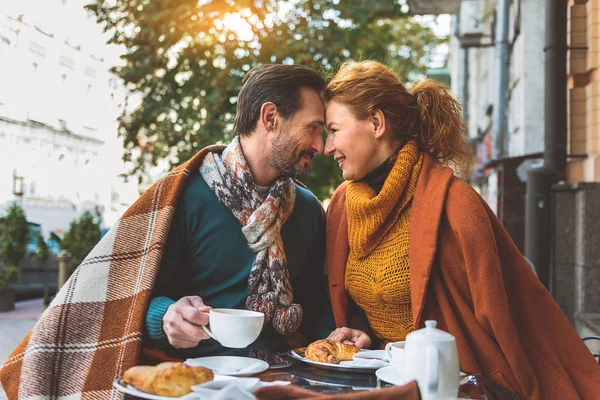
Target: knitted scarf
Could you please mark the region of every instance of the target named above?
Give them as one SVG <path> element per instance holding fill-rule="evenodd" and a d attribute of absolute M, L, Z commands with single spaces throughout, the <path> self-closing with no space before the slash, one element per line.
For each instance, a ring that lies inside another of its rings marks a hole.
<path fill-rule="evenodd" d="M 379 193 L 364 181 L 354 181 L 347 184 L 347 195 L 346 202 L 350 251 L 347 262 L 345 284 L 348 292 L 365 313 L 374 332 L 383 342 L 404 340 L 407 333 L 413 330 L 410 283 L 409 246 L 409 224 L 411 203 L 415 190 L 423 159 L 415 143 L 411 140 L 401 149 L 396 160 Z"/>
<path fill-rule="evenodd" d="M 293 210 L 295 199 L 295 184 L 290 177 L 281 177 L 274 182 L 269 191 L 267 198 L 263 201 L 256 188 L 253 177 L 242 152 L 238 137 L 236 137 L 221 155 L 214 153 L 207 154 L 200 168 L 201 175 L 222 204 L 229 208 L 242 225 L 242 231 L 251 250 L 257 254 L 253 263 L 248 280 L 248 297 L 246 301 L 246 309 L 264 313 L 266 322 L 271 322 L 278 333 L 288 335 L 296 331 L 302 322 L 302 309 L 300 305 L 292 303 L 293 297 L 284 247 L 280 232 L 281 228 Z"/>

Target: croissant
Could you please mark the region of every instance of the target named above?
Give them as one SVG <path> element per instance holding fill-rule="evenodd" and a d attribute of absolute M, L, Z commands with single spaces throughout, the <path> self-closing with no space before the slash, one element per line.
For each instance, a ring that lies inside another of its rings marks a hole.
<path fill-rule="evenodd" d="M 310 344 L 305 351 L 305 357 L 314 361 L 333 364 L 338 364 L 342 361 L 352 360 L 352 356 L 361 351 L 357 347 L 347 344 L 337 343 L 327 339 L 318 340 Z"/>
<path fill-rule="evenodd" d="M 123 381 L 138 389 L 149 393 L 163 396 L 174 397 L 182 396 L 191 392 L 191 387 L 208 381 L 212 381 L 214 377 L 213 372 L 209 369 L 202 367 L 189 366 L 179 362 L 165 362 L 155 366 L 135 366 L 128 369 L 124 375 Z"/>

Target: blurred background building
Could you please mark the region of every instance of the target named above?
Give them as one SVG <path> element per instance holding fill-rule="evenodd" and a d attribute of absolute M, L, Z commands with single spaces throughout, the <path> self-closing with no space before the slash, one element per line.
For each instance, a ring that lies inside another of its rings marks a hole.
<path fill-rule="evenodd" d="M 137 196 L 137 182 L 124 183 L 118 175 L 125 172 L 122 160 L 123 149 L 117 138 L 117 118 L 126 93 L 119 81 L 108 70 L 120 60 L 118 50 L 108 46 L 102 29 L 77 0 L 26 0 L 14 2 L 1 2 L 0 10 L 0 215 L 15 201 L 24 209 L 32 231 L 28 252 L 17 287 L 21 290 L 32 288 L 39 290 L 44 280 L 56 283 L 56 260 L 53 256 L 42 269 L 33 256 L 36 246 L 35 233 L 41 232 L 54 256 L 59 250 L 58 243 L 71 222 L 87 210 L 101 220 L 103 227 L 110 227 Z"/>
<path fill-rule="evenodd" d="M 104 225 L 110 226 L 137 194 L 135 185 L 123 185 L 117 174 L 123 173 L 122 149 L 117 140 L 117 126 L 118 106 L 125 100 L 125 90 L 109 72 L 109 68 L 118 62 L 118 52 L 106 45 L 106 38 L 90 12 L 86 12 L 81 3 L 73 0 L 31 0 L 15 2 L 4 2 L 0 10 L 0 137 L 0 207 L 5 207 L 17 198 L 31 220 L 40 221 L 45 234 L 67 230 L 69 222 L 88 209 L 102 219 Z"/>
<path fill-rule="evenodd" d="M 543 50 L 545 29 L 544 12 L 544 0 L 506 1 L 509 5 L 506 17 L 508 28 L 505 38 L 505 58 L 501 60 L 498 49 L 499 14 L 496 9 L 502 5 L 503 1 L 481 0 L 461 1 L 460 12 L 455 16 L 449 63 L 452 71 L 453 88 L 463 105 L 467 131 L 477 155 L 471 181 L 499 217 L 520 249 L 524 252 L 524 228 L 525 184 L 528 170 L 541 163 L 544 146 L 544 55 Z"/>

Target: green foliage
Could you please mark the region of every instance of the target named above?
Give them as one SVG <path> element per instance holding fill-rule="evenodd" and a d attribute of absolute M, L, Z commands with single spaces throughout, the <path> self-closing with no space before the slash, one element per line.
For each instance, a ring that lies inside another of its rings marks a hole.
<path fill-rule="evenodd" d="M 38 232 L 37 239 L 37 244 L 36 251 L 35 255 L 37 259 L 43 262 L 47 261 L 49 257 L 49 249 L 47 244 L 42 234 Z"/>
<path fill-rule="evenodd" d="M 65 234 L 61 243 L 61 250 L 65 250 L 71 254 L 71 270 L 79 265 L 98 242 L 101 237 L 100 221 L 96 221 L 93 215 L 87 210 L 79 219 L 71 222 L 69 230 Z"/>
<path fill-rule="evenodd" d="M 12 283 L 17 281 L 19 278 L 19 268 L 6 265 L 0 269 L 0 289 L 7 286 Z"/>
<path fill-rule="evenodd" d="M 9 266 L 8 265 L 1 268 L 0 269 L 0 289 L 7 286 L 9 284 L 18 280 L 19 267 Z"/>
<path fill-rule="evenodd" d="M 96 14 L 98 20 L 112 36 L 109 42 L 125 46 L 124 65 L 113 69 L 141 104 L 134 111 L 121 115 L 119 132 L 123 139 L 126 160 L 134 162 L 131 174 L 140 174 L 163 158 L 168 159 L 172 166 L 185 161 L 201 148 L 214 142 L 230 140 L 236 100 L 243 75 L 251 68 L 262 63 L 300 62 L 329 76 L 345 60 L 375 59 L 394 67 L 405 81 L 411 74 L 424 72 L 432 49 L 441 42 L 432 31 L 407 17 L 399 1 L 379 0 L 287 0 L 96 0 L 86 7 Z M 312 189 L 321 196 L 327 195 L 341 179 L 340 171 L 331 160 L 318 160 L 317 156 L 311 175 L 307 181 Z M 236 27 L 249 26 L 247 37 Z"/>
<path fill-rule="evenodd" d="M 0 222 L 0 259 L 8 266 L 18 267 L 25 256 L 26 252 L 26 248 L 29 238 L 29 229 L 24 210 L 19 206 L 14 204 L 9 207 L 5 216 Z"/>
<path fill-rule="evenodd" d="M 0 259 L 4 264 L 0 272 L 0 288 L 18 279 L 18 269 L 19 265 L 25 256 L 29 237 L 29 227 L 24 211 L 20 206 L 13 204 L 8 208 L 7 213 L 0 221 Z"/>

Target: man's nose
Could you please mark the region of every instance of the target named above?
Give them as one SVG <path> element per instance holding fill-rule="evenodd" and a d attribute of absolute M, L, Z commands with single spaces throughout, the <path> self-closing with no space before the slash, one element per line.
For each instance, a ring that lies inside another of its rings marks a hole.
<path fill-rule="evenodd" d="M 314 150 L 316 154 L 322 154 L 324 149 L 322 137 L 319 133 L 318 139 L 317 137 L 313 143 L 313 150 Z"/>

